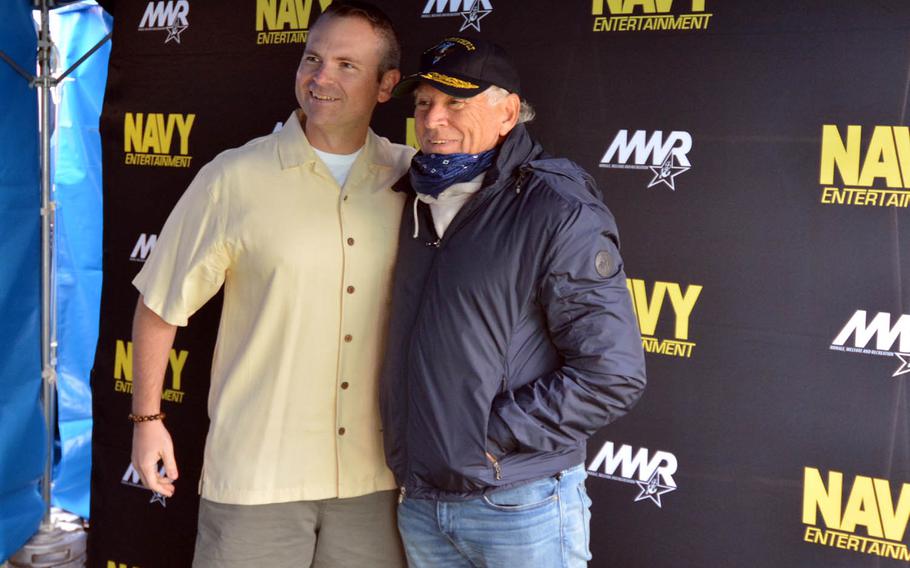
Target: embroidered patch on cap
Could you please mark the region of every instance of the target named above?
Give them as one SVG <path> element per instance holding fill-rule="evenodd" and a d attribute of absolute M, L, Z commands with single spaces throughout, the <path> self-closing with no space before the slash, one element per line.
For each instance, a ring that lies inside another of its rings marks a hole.
<path fill-rule="evenodd" d="M 443 84 L 452 87 L 464 89 L 468 89 L 479 88 L 479 86 L 470 82 L 436 72 L 430 72 L 419 75 L 423 78 Z"/>
<path fill-rule="evenodd" d="M 464 38 L 454 37 L 450 38 L 447 38 L 423 53 L 426 55 L 433 55 L 432 65 L 435 65 L 449 53 L 454 48 L 459 46 L 468 51 L 473 51 L 476 49 L 473 43 Z"/>

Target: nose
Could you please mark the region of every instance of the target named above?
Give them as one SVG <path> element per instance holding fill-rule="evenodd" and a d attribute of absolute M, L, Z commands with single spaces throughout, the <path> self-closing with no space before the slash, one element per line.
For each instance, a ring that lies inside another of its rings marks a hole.
<path fill-rule="evenodd" d="M 431 103 L 426 110 L 424 121 L 425 125 L 430 128 L 446 124 L 447 120 L 447 112 L 444 105 L 435 103 Z"/>
<path fill-rule="evenodd" d="M 331 78 L 327 67 L 324 63 L 320 63 L 317 68 L 313 72 L 311 78 L 313 82 L 320 85 L 325 83 L 331 80 Z"/>

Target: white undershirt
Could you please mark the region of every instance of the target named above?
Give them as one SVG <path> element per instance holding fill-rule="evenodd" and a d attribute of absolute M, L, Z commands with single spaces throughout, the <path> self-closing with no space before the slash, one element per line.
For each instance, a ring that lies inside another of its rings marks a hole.
<path fill-rule="evenodd" d="M 315 148 L 312 149 L 328 168 L 340 187 L 343 187 L 354 162 L 364 148 L 362 147 L 352 154 L 337 154 L 321 151 Z"/>
<path fill-rule="evenodd" d="M 481 188 L 485 172 L 467 182 L 454 184 L 439 194 L 436 198 L 423 194 L 417 194 L 420 201 L 429 204 L 431 211 L 437 236 L 441 238 L 450 223 L 467 200 Z"/>

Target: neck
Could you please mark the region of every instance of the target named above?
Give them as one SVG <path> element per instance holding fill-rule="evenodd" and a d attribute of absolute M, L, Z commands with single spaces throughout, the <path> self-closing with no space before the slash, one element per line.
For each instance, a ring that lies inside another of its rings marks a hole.
<path fill-rule="evenodd" d="M 329 129 L 316 125 L 307 122 L 302 112 L 298 112 L 298 116 L 308 141 L 312 147 L 324 152 L 335 154 L 352 154 L 365 145 L 369 125 L 365 124 L 347 128 L 343 127 L 337 127 Z"/>

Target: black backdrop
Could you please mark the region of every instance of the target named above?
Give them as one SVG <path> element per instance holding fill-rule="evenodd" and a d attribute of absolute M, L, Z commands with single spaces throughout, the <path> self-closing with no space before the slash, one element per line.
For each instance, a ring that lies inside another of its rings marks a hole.
<path fill-rule="evenodd" d="M 507 46 L 521 69 L 525 95 L 539 110 L 530 130 L 552 152 L 570 157 L 594 174 L 620 224 L 626 268 L 648 355 L 649 388 L 636 410 L 590 440 L 593 566 L 873 567 L 910 562 L 906 529 L 910 506 L 910 427 L 907 384 L 910 344 L 908 228 L 904 221 L 910 196 L 910 137 L 906 124 L 910 70 L 910 4 L 904 0 L 594 0 L 590 1 L 412 0 L 381 3 L 402 33 L 406 71 L 414 69 L 420 50 L 453 33 L 484 36 Z M 208 304 L 177 337 L 163 406 L 176 444 L 181 476 L 176 497 L 167 500 L 142 489 L 129 466 L 130 321 L 137 295 L 131 285 L 166 216 L 199 167 L 221 151 L 270 132 L 294 109 L 293 80 L 309 24 L 322 8 L 320 0 L 143 1 L 106 3 L 116 21 L 101 127 L 104 162 L 104 280 L 101 330 L 93 379 L 95 421 L 90 566 L 188 567 L 193 547 L 210 360 L 220 302 Z M 409 104 L 395 100 L 378 108 L 373 128 L 395 141 L 408 141 Z"/>

